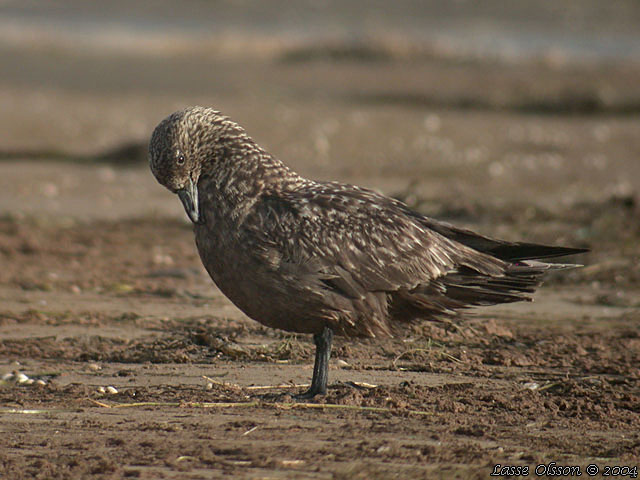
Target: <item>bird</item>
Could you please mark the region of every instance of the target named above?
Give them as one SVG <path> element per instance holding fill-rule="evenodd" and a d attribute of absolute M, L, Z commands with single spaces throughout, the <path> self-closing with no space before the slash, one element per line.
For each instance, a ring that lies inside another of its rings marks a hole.
<path fill-rule="evenodd" d="M 588 249 L 552 246 L 495 239 L 424 216 L 400 201 L 365 188 L 333 181 L 316 181 L 304 178 L 255 142 L 241 126 L 214 108 L 195 106 L 172 113 L 155 127 L 149 143 L 149 167 L 159 183 L 178 196 L 193 226 L 197 249 L 202 263 L 219 290 L 247 316 L 270 328 L 313 335 L 315 358 L 311 386 L 297 398 L 310 399 L 327 393 L 328 369 L 334 335 L 346 337 L 375 338 L 399 336 L 408 325 L 423 321 L 450 321 L 459 318 L 463 310 L 473 307 L 530 300 L 545 271 L 577 266 L 545 262 L 549 258 L 584 253 Z"/>

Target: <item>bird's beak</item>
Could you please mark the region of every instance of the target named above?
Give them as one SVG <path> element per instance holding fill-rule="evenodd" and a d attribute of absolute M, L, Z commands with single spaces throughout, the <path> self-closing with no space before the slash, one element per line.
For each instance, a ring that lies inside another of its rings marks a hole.
<path fill-rule="evenodd" d="M 184 207 L 187 214 L 193 223 L 197 224 L 202 223 L 199 212 L 198 192 L 197 185 L 190 177 L 188 183 L 183 189 L 176 191 Z"/>

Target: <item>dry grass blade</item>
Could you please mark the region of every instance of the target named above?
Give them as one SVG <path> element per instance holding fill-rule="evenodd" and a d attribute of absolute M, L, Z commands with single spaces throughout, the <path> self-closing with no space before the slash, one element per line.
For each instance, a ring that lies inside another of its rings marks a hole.
<path fill-rule="evenodd" d="M 255 391 L 258 390 L 281 389 L 289 389 L 306 388 L 310 387 L 310 384 L 282 384 L 278 385 L 263 385 L 243 387 L 247 390 L 251 390 Z"/>
<path fill-rule="evenodd" d="M 455 363 L 460 364 L 464 363 L 463 361 L 449 354 L 443 350 L 439 350 L 437 351 L 432 348 L 437 343 L 429 341 L 426 348 L 418 348 L 407 350 L 401 353 L 395 357 L 392 363 L 393 368 L 397 370 L 406 370 L 405 368 L 397 366 L 398 361 L 405 357 L 421 353 L 425 353 L 428 357 L 433 355 L 442 357 L 447 359 Z"/>
<path fill-rule="evenodd" d="M 388 413 L 406 413 L 416 415 L 433 415 L 433 412 L 414 410 L 396 410 L 384 407 L 376 407 L 352 405 L 309 403 L 257 402 L 259 401 L 243 402 L 148 402 L 124 403 L 117 403 L 107 404 L 89 399 L 98 406 L 105 408 L 125 408 L 148 407 L 176 407 L 207 408 L 234 408 L 257 407 L 268 407 L 285 410 L 301 409 L 338 410 L 348 410 L 365 412 Z"/>
<path fill-rule="evenodd" d="M 13 408 L 9 409 L 0 409 L 0 414 L 37 414 L 50 413 L 55 410 L 47 409 L 49 410 L 39 409 L 18 409 Z"/>
<path fill-rule="evenodd" d="M 347 385 L 361 389 L 374 389 L 378 388 L 378 385 L 365 382 L 347 381 L 349 382 L 346 382 Z"/>
<path fill-rule="evenodd" d="M 202 375 L 202 378 L 213 384 L 222 386 L 226 387 L 239 388 L 237 389 L 243 388 L 247 390 L 257 391 L 258 390 L 284 389 L 308 388 L 311 384 L 291 384 L 269 385 L 262 385 L 242 387 L 237 384 L 219 381 L 213 379 L 206 375 Z"/>
<path fill-rule="evenodd" d="M 232 383 L 216 380 L 206 375 L 202 375 L 202 379 L 203 378 L 212 384 L 221 386 L 229 388 L 234 388 L 241 389 L 240 385 Z"/>
<path fill-rule="evenodd" d="M 408 410 L 404 411 L 400 410 L 395 410 L 384 407 L 375 407 L 352 405 L 330 404 L 300 403 L 276 403 L 272 404 L 267 404 L 276 408 L 289 409 L 328 409 L 353 410 L 367 412 L 390 413 L 399 412 L 421 415 L 433 415 L 433 412 L 413 410 Z"/>
<path fill-rule="evenodd" d="M 146 407 L 181 407 L 204 408 L 217 408 L 252 407 L 261 406 L 260 402 L 255 401 L 251 402 L 147 402 L 125 403 L 119 403 L 108 405 L 111 408 L 123 408 Z"/>
<path fill-rule="evenodd" d="M 111 408 L 111 405 L 105 403 L 89 398 L 88 399 L 86 399 L 90 401 L 98 406 L 106 408 Z"/>
<path fill-rule="evenodd" d="M 537 390 L 538 392 L 543 391 L 548 389 L 553 388 L 561 384 L 562 383 L 556 382 L 552 382 L 538 388 Z"/>
<path fill-rule="evenodd" d="M 429 354 L 431 353 L 431 349 L 418 348 L 405 351 L 401 353 L 395 357 L 392 363 L 394 369 L 398 369 L 397 364 L 397 362 L 403 358 L 403 357 L 417 353 L 424 353 Z"/>

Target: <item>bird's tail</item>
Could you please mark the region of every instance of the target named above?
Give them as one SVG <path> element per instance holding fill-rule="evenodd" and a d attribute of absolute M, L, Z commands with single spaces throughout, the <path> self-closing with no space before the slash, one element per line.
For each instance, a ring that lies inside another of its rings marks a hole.
<path fill-rule="evenodd" d="M 427 227 L 448 238 L 480 252 L 484 253 L 504 261 L 513 262 L 525 260 L 535 260 L 552 258 L 577 254 L 588 252 L 589 250 L 584 248 L 562 247 L 522 242 L 509 242 L 484 236 L 468 230 L 456 227 L 445 222 L 437 221 L 427 217 L 422 217 L 421 220 Z"/>
<path fill-rule="evenodd" d="M 552 271 L 580 267 L 580 264 L 570 264 L 550 263 L 534 260 L 524 260 L 515 262 L 507 266 L 503 275 L 499 276 L 482 275 L 472 269 L 462 268 L 443 277 L 441 282 L 446 291 L 446 296 L 451 299 L 460 303 L 462 308 L 469 306 L 491 305 L 521 301 L 531 301 L 533 292 L 542 284 L 542 278 L 545 273 Z"/>

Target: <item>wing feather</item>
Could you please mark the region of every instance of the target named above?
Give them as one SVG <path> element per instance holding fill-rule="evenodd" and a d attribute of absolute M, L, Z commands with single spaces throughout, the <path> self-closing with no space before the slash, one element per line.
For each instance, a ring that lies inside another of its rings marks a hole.
<path fill-rule="evenodd" d="M 425 226 L 414 217 L 408 216 L 389 199 L 366 189 L 331 182 L 311 184 L 305 188 L 276 195 L 265 195 L 254 205 L 253 212 L 245 221 L 244 227 L 261 240 L 262 249 L 275 249 L 277 253 L 257 252 L 270 259 L 278 258 L 283 262 L 299 265 L 313 265 L 324 284 L 349 298 L 362 298 L 369 292 L 393 292 L 402 289 L 411 289 L 434 280 L 454 271 L 462 265 L 487 275 L 501 275 L 505 266 L 504 262 L 452 241 Z"/>

